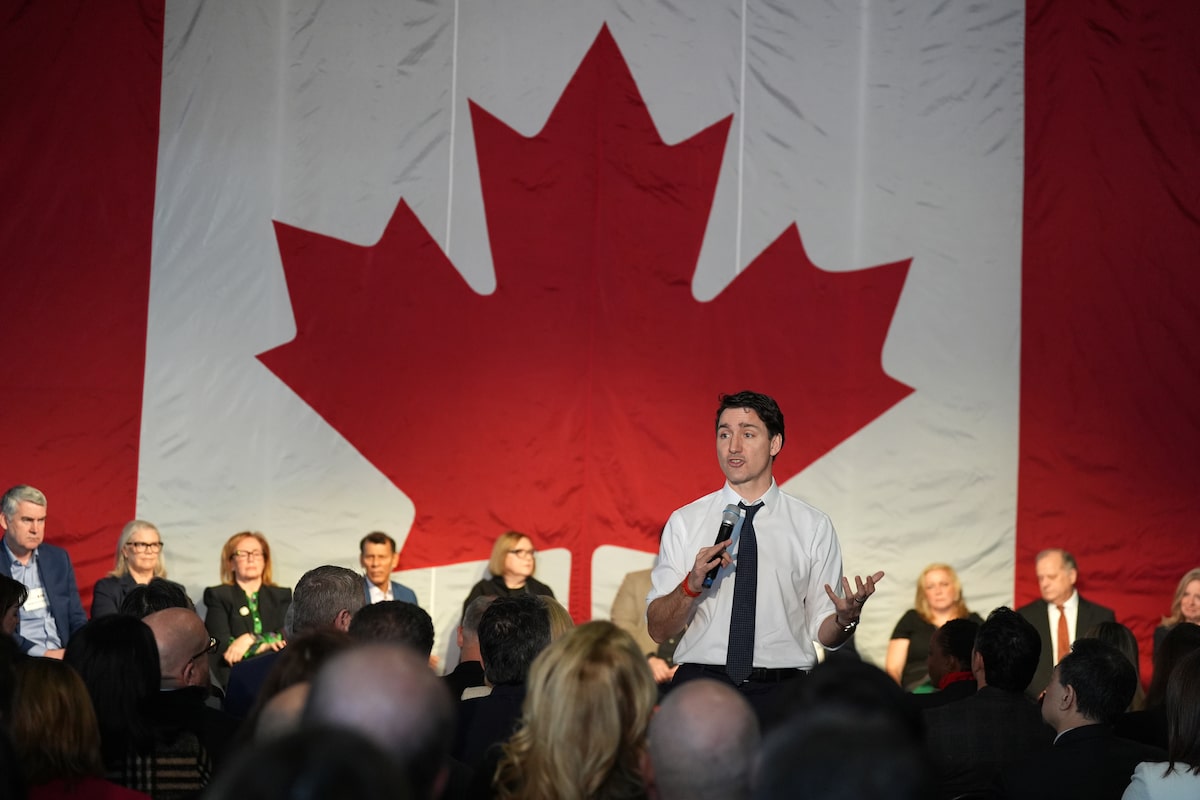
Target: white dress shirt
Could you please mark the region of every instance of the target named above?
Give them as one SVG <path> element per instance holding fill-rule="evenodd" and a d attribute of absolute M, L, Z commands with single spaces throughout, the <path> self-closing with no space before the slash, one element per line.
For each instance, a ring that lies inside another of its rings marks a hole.
<path fill-rule="evenodd" d="M 828 584 L 838 591 L 843 573 L 840 546 L 830 519 L 823 512 L 786 493 L 782 493 L 775 482 L 761 499 L 764 507 L 753 517 L 758 553 L 754 668 L 812 668 L 818 661 L 813 644 L 821 622 L 836 610 L 823 587 Z M 692 568 L 699 549 L 713 545 L 726 504 L 744 502 L 728 483 L 721 489 L 673 512 L 664 529 L 646 603 L 673 592 Z M 691 619 L 675 653 L 675 663 L 725 665 L 736 572 L 736 555 L 740 537 L 740 522 L 729 550 L 735 564 L 721 570 L 713 584 L 694 605 Z"/>

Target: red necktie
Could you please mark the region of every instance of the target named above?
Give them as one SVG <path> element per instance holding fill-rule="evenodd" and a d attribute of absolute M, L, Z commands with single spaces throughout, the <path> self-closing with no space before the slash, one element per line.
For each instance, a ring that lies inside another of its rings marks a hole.
<path fill-rule="evenodd" d="M 1063 605 L 1056 605 L 1060 615 L 1058 620 L 1057 631 L 1057 645 L 1055 663 L 1060 662 L 1070 651 L 1070 639 L 1068 630 L 1068 626 Z"/>

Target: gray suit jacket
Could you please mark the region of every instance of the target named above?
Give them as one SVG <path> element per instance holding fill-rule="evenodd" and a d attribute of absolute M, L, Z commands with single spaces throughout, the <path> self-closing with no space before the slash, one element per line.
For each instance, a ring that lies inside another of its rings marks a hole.
<path fill-rule="evenodd" d="M 1044 600 L 1039 599 L 1016 610 L 1037 629 L 1042 642 L 1041 655 L 1037 670 L 1026 692 L 1028 696 L 1036 698 L 1044 691 L 1052 675 L 1054 663 L 1049 619 L 1048 606 Z M 1080 595 L 1076 626 L 1076 638 L 1084 634 L 1092 627 L 1102 622 L 1116 622 L 1113 610 L 1086 600 Z"/>

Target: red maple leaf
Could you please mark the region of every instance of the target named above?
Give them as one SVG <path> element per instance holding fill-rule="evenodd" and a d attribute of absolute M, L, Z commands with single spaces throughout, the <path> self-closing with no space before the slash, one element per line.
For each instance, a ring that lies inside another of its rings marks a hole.
<path fill-rule="evenodd" d="M 497 287 L 492 295 L 475 294 L 402 200 L 376 245 L 364 247 L 275 223 L 298 329 L 295 339 L 258 357 L 415 502 L 415 519 L 401 555 L 404 568 L 423 568 L 487 557 L 495 536 L 509 528 L 528 532 L 540 548 L 564 547 L 572 551 L 571 609 L 586 617 L 591 603 L 591 553 L 602 543 L 653 551 L 669 511 L 721 485 L 714 445 L 714 415 L 718 394 L 751 388 L 774 395 L 786 413 L 790 431 L 774 471 L 782 483 L 912 391 L 883 373 L 880 352 L 909 262 L 852 272 L 822 272 L 810 262 L 792 225 L 711 302 L 697 302 L 691 287 L 731 117 L 672 147 L 662 141 L 616 44 L 605 27 L 595 41 L 541 132 L 527 139 L 473 103 L 471 109 Z"/>

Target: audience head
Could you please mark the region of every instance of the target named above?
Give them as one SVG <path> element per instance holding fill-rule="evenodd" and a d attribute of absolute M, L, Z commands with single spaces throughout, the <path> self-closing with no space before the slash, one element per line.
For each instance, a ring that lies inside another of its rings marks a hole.
<path fill-rule="evenodd" d="M 189 687 L 209 687 L 209 671 L 208 654 L 216 649 L 218 643 L 209 634 L 204 624 L 193 610 L 177 608 L 170 608 L 148 614 L 143 620 L 152 632 L 158 649 L 161 678 L 161 686 L 165 691 Z"/>
<path fill-rule="evenodd" d="M 930 623 L 939 615 L 949 614 L 955 618 L 967 617 L 970 613 L 964 598 L 960 579 L 955 571 L 949 564 L 935 563 L 927 566 L 917 579 L 914 607 L 920 616 Z"/>
<path fill-rule="evenodd" d="M 1007 607 L 1001 606 L 992 612 L 978 630 L 972 662 L 972 669 L 980 687 L 989 686 L 1013 692 L 1023 692 L 1029 685 L 1037 669 L 1041 651 L 1041 638 L 1035 627 L 1022 616 Z"/>
<path fill-rule="evenodd" d="M 708 796 L 737 800 L 749 797 L 751 769 L 760 747 L 759 724 L 753 710 L 742 695 L 727 684 L 705 679 L 687 682 L 669 692 L 650 722 L 647 739 L 649 762 L 648 776 L 661 800 L 692 800 L 697 797 Z"/>
<path fill-rule="evenodd" d="M 1194 774 L 1200 774 L 1200 651 L 1195 651 L 1181 659 L 1177 664 L 1168 681 L 1166 711 L 1168 726 L 1168 772 L 1173 769 L 1187 770 Z"/>
<path fill-rule="evenodd" d="M 377 531 L 366 534 L 360 542 L 360 563 L 368 580 L 377 587 L 385 587 L 390 581 L 390 576 L 398 565 L 399 555 L 395 540 L 386 533 Z"/>
<path fill-rule="evenodd" d="M 495 542 L 488 566 L 490 574 L 497 577 L 515 577 L 526 578 L 532 576 L 536 570 L 536 552 L 531 539 L 525 534 L 515 531 L 509 531 L 502 534 Z"/>
<path fill-rule="evenodd" d="M 922 800 L 937 796 L 933 772 L 923 748 L 904 727 L 887 714 L 855 715 L 833 705 L 817 707 L 802 715 L 793 718 L 766 737 L 755 775 L 753 797 L 757 800 L 791 800 L 795 798 L 886 797 L 890 800 Z"/>
<path fill-rule="evenodd" d="M 184 591 L 179 585 L 161 578 L 153 578 L 149 583 L 136 586 L 129 591 L 122 602 L 119 610 L 120 614 L 142 619 L 155 612 L 170 608 L 180 608 L 194 611 L 195 607 Z"/>
<path fill-rule="evenodd" d="M 235 534 L 228 539 L 222 549 L 220 565 L 220 576 L 222 584 L 231 585 L 235 583 L 235 579 L 245 580 L 259 578 L 263 585 L 274 586 L 269 542 L 261 532 L 251 531 L 244 531 Z"/>
<path fill-rule="evenodd" d="M 403 774 L 378 744 L 358 733 L 339 728 L 311 727 L 284 734 L 246 748 L 222 770 L 204 792 L 205 800 L 242 800 L 249 797 L 259 800 L 295 800 L 299 798 L 331 798 L 339 800 L 405 800 L 421 796 L 410 793 Z"/>
<path fill-rule="evenodd" d="M 980 625 L 968 619 L 954 619 L 946 622 L 931 635 L 930 648 L 927 664 L 931 681 L 935 687 L 950 673 L 971 671 L 971 661 L 975 641 Z"/>
<path fill-rule="evenodd" d="M 140 571 L 150 571 L 154 577 L 165 578 L 167 574 L 165 564 L 161 534 L 155 525 L 147 521 L 135 519 L 125 524 L 119 537 L 116 550 L 114 570 L 109 574 L 115 577 L 122 577 L 130 572 L 131 565 Z"/>
<path fill-rule="evenodd" d="M 365 605 L 354 614 L 348 629 L 349 634 L 355 641 L 390 643 L 410 647 L 428 659 L 432 651 L 435 637 L 434 626 L 430 615 L 418 606 L 407 602 L 394 600 Z"/>
<path fill-rule="evenodd" d="M 322 667 L 335 655 L 349 648 L 354 643 L 348 633 L 332 628 L 322 628 L 290 641 L 277 655 L 257 694 L 256 700 L 243 727 L 244 731 L 258 738 L 269 729 L 279 731 L 299 718 L 299 710 L 307 696 L 308 686 Z M 288 698 L 275 699 L 286 692 L 290 693 Z M 289 692 L 294 687 L 302 685 L 303 689 Z"/>
<path fill-rule="evenodd" d="M 575 627 L 574 621 L 567 609 L 553 597 L 538 595 L 538 599 L 545 606 L 550 622 L 550 631 L 551 641 L 554 641 L 569 630 Z"/>
<path fill-rule="evenodd" d="M 309 570 L 301 577 L 293 591 L 292 603 L 288 615 L 287 633 L 289 639 L 321 629 L 332 627 L 346 632 L 352 618 L 365 603 L 365 599 L 360 576 L 345 567 L 326 565 Z"/>
<path fill-rule="evenodd" d="M 494 781 L 500 796 L 536 799 L 640 796 L 643 784 L 640 768 L 644 750 L 646 730 L 657 699 L 658 690 L 646 660 L 630 635 L 609 621 L 594 621 L 575 627 L 545 649 L 531 667 L 521 723 L 504 748 Z M 484 616 L 485 625 L 490 613 L 500 605 L 499 599 Z"/>
<path fill-rule="evenodd" d="M 1136 638 L 1131 630 L 1123 624 L 1113 621 L 1106 621 L 1093 626 L 1082 638 L 1096 639 L 1117 648 L 1126 658 L 1133 667 L 1138 680 L 1133 698 L 1127 710 L 1138 710 L 1144 705 L 1144 693 L 1142 689 L 1140 678 L 1139 650 Z"/>
<path fill-rule="evenodd" d="M 860 659 L 840 658 L 826 660 L 815 667 L 804 680 L 791 682 L 784 694 L 774 715 L 759 716 L 764 725 L 764 733 L 769 733 L 779 722 L 808 713 L 815 709 L 836 707 L 843 713 L 860 718 L 875 715 L 883 715 L 916 741 L 924 737 L 923 723 L 919 711 L 912 706 L 905 691 L 882 669 Z"/>
<path fill-rule="evenodd" d="M 1200 625 L 1200 566 L 1184 574 L 1177 586 L 1172 603 L 1170 614 L 1162 619 L 1162 625 L 1171 626 L 1183 622 Z"/>
<path fill-rule="evenodd" d="M 51 658 L 26 658 L 18 666 L 19 694 L 10 727 L 18 758 L 28 783 L 33 787 L 57 779 L 68 780 L 102 776 L 103 772 L 98 723 L 88 691 L 79 675 L 67 664 Z"/>
<path fill-rule="evenodd" d="M 120 615 L 108 615 L 91 620 L 73 634 L 66 649 L 64 660 L 81 675 L 92 700 L 100 728 L 101 742 L 105 761 L 124 756 L 128 749 L 146 749 L 152 739 L 144 715 L 145 706 L 160 690 L 161 675 L 157 648 L 152 630 L 140 620 Z"/>
<path fill-rule="evenodd" d="M 1112 724 L 1124 712 L 1133 696 L 1137 682 L 1136 672 L 1128 660 L 1117 648 L 1095 639 L 1078 639 L 1073 645 L 1071 651 L 1055 668 L 1042 703 L 1042 717 L 1059 732 L 1085 724 Z"/>
<path fill-rule="evenodd" d="M 473 600 L 466 606 L 461 623 L 458 629 L 458 638 L 457 643 L 462 655 L 462 660 L 479 660 L 478 629 L 483 613 L 496 596 L 482 595 Z"/>
<path fill-rule="evenodd" d="M 259 701 L 254 714 L 249 717 L 242 730 L 255 741 L 261 742 L 290 733 L 300 728 L 301 720 L 311 689 L 311 682 L 303 681 L 289 686 L 268 697 L 260 694 Z"/>
<path fill-rule="evenodd" d="M 1184 657 L 1200 649 L 1200 625 L 1180 624 L 1170 629 L 1156 649 L 1153 655 L 1153 672 L 1146 696 L 1146 708 L 1160 707 L 1165 702 L 1167 685 L 1170 675 Z"/>
<path fill-rule="evenodd" d="M 20 651 L 16 641 L 12 636 L 0 636 L 0 732 L 4 729 L 5 725 L 10 718 L 12 705 L 15 696 L 16 680 L 16 664 L 25 657 Z"/>
<path fill-rule="evenodd" d="M 550 621 L 545 605 L 534 596 L 525 593 L 506 597 L 497 597 L 486 609 L 481 618 L 478 631 L 481 655 L 487 681 L 493 686 L 523 684 L 535 657 L 550 643 Z"/>
<path fill-rule="evenodd" d="M 448 758 L 453 737 L 454 707 L 442 680 L 430 670 L 426 659 L 411 649 L 394 645 L 372 643 L 359 645 L 337 655 L 319 672 L 313 683 L 303 717 L 304 726 L 330 726 L 352 729 L 366 736 L 385 749 L 406 776 L 414 797 L 425 798 L 439 795 L 448 774 Z"/>
<path fill-rule="evenodd" d="M 0 575 L 0 633 L 7 637 L 12 637 L 19 625 L 19 614 L 20 608 L 27 598 L 29 590 L 23 584 L 5 575 Z"/>
<path fill-rule="evenodd" d="M 1072 596 L 1077 578 L 1077 565 L 1073 556 L 1064 549 L 1055 548 L 1044 550 L 1036 557 L 1036 574 L 1042 598 L 1045 602 L 1058 605 L 1065 603 Z"/>

